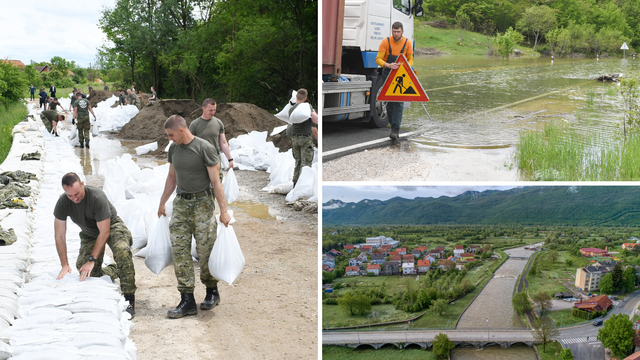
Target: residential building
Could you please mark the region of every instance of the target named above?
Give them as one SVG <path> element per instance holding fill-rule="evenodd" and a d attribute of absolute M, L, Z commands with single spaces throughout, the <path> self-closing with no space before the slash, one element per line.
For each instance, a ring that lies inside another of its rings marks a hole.
<path fill-rule="evenodd" d="M 389 241 L 390 241 L 394 240 L 392 238 L 388 238 L 384 236 L 380 236 L 376 237 L 366 238 L 366 243 L 367 245 L 371 245 L 377 247 L 381 246 Z"/>
<path fill-rule="evenodd" d="M 403 255 L 402 257 L 403 263 L 414 263 L 415 261 L 415 260 L 414 256 L 409 254 L 410 255 Z"/>
<path fill-rule="evenodd" d="M 461 245 L 456 245 L 454 250 L 453 253 L 456 258 L 459 258 L 462 253 L 465 253 L 465 250 L 463 246 Z"/>
<path fill-rule="evenodd" d="M 463 263 L 456 263 L 456 269 L 461 270 L 459 271 L 465 270 L 465 264 Z"/>
<path fill-rule="evenodd" d="M 354 248 L 354 245 L 345 245 L 344 248 L 344 250 L 349 252 L 349 253 L 353 252 Z"/>
<path fill-rule="evenodd" d="M 360 274 L 360 272 L 359 267 L 355 266 L 349 266 L 345 268 L 345 275 L 348 276 L 356 276 Z"/>
<path fill-rule="evenodd" d="M 430 261 L 430 263 L 436 263 L 436 258 L 430 254 L 429 254 L 425 256 L 424 260 Z"/>
<path fill-rule="evenodd" d="M 368 256 L 366 252 L 365 254 L 364 252 L 360 254 L 357 258 L 361 260 L 359 261 L 366 262 L 368 261 Z"/>
<path fill-rule="evenodd" d="M 363 261 L 359 258 L 357 257 L 349 260 L 349 266 L 362 266 Z"/>
<path fill-rule="evenodd" d="M 415 250 L 419 250 L 421 253 L 426 253 L 428 250 L 427 246 L 418 246 L 420 247 L 415 247 L 414 251 Z"/>
<path fill-rule="evenodd" d="M 455 267 L 455 262 L 454 262 L 450 260 L 440 260 L 438 263 L 438 267 L 445 271 L 452 269 Z"/>
<path fill-rule="evenodd" d="M 438 246 L 434 249 L 439 251 L 443 253 L 444 253 L 445 249 L 445 247 L 443 246 Z"/>
<path fill-rule="evenodd" d="M 624 243 L 622 246 L 623 249 L 631 250 L 637 245 L 639 244 L 633 243 Z"/>
<path fill-rule="evenodd" d="M 391 275 L 398 275 L 400 271 L 400 267 L 401 263 L 400 261 L 384 261 L 382 265 L 381 274 L 390 276 Z"/>
<path fill-rule="evenodd" d="M 422 254 L 420 250 L 415 249 L 411 251 L 411 253 L 414 257 L 419 258 L 421 255 Z"/>
<path fill-rule="evenodd" d="M 397 251 L 392 251 L 388 254 L 391 256 L 401 256 L 401 254 Z"/>
<path fill-rule="evenodd" d="M 603 250 L 598 248 L 581 248 L 580 251 L 582 255 L 587 257 L 590 256 L 608 256 L 608 252 L 607 249 Z"/>
<path fill-rule="evenodd" d="M 333 256 L 335 258 L 336 258 L 341 255 L 342 255 L 342 253 L 334 249 L 331 249 L 331 250 L 327 252 L 327 254 Z"/>
<path fill-rule="evenodd" d="M 367 267 L 367 273 L 372 273 L 377 276 L 380 275 L 380 265 L 376 264 L 369 264 Z"/>
<path fill-rule="evenodd" d="M 601 311 L 606 309 L 608 310 L 612 305 L 612 301 L 605 295 L 600 295 L 586 300 L 575 303 L 574 307 L 587 311 L 591 312 L 592 311 Z"/>
<path fill-rule="evenodd" d="M 587 266 L 585 267 L 577 269 L 576 274 L 575 287 L 582 291 L 591 292 L 599 290 L 600 282 L 603 276 L 612 271 L 613 266 Z"/>
<path fill-rule="evenodd" d="M 426 273 L 429 269 L 430 265 L 430 261 L 428 260 L 419 260 L 417 261 L 418 273 Z"/>
<path fill-rule="evenodd" d="M 360 251 L 363 253 L 371 253 L 373 248 L 371 245 L 363 245 L 360 247 Z"/>
<path fill-rule="evenodd" d="M 335 269 L 331 267 L 330 267 L 327 265 L 322 265 L 322 270 L 324 271 L 331 272 Z"/>
<path fill-rule="evenodd" d="M 402 257 L 399 255 L 392 255 L 389 260 L 392 261 L 396 261 L 400 262 L 402 261 Z"/>
<path fill-rule="evenodd" d="M 332 268 L 335 268 L 335 261 L 334 257 L 328 254 L 324 256 L 322 262 L 323 265 L 326 265 Z"/>
<path fill-rule="evenodd" d="M 475 254 L 480 248 L 480 246 L 478 245 L 470 245 L 469 252 L 471 252 Z"/>
<path fill-rule="evenodd" d="M 380 253 L 375 253 L 371 255 L 371 263 L 374 264 L 381 264 L 385 261 L 385 257 L 384 254 Z"/>
<path fill-rule="evenodd" d="M 407 253 L 407 249 L 405 248 L 398 248 L 397 251 L 400 255 L 406 255 Z"/>
<path fill-rule="evenodd" d="M 433 249 L 430 251 L 430 255 L 433 257 L 438 259 L 442 257 L 443 256 L 443 252 L 442 252 L 437 249 Z"/>
<path fill-rule="evenodd" d="M 460 258 L 461 260 L 466 262 L 469 261 L 473 261 L 474 259 L 474 254 L 472 253 L 462 253 L 460 256 Z"/>
<path fill-rule="evenodd" d="M 50 69 L 48 65 L 44 65 L 46 66 L 34 66 L 34 67 L 39 73 L 46 72 L 44 73 L 49 73 L 50 71 Z"/>
<path fill-rule="evenodd" d="M 403 263 L 402 266 L 403 274 L 405 275 L 409 274 L 408 275 L 416 274 L 416 269 L 413 262 L 410 263 Z"/>

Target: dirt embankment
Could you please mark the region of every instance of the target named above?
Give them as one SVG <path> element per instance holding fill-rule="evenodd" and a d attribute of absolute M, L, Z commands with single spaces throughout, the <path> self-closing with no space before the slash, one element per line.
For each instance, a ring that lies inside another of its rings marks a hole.
<path fill-rule="evenodd" d="M 127 124 L 121 130 L 118 136 L 127 139 L 158 141 L 158 151 L 162 152 L 168 143 L 167 135 L 164 129 L 164 123 L 169 116 L 177 114 L 185 118 L 187 124 L 202 115 L 201 105 L 192 100 L 162 100 L 146 106 Z M 252 104 L 244 103 L 225 103 L 218 104 L 215 116 L 221 120 L 225 126 L 225 133 L 227 140 L 252 131 L 266 131 L 270 133 L 273 128 L 285 124 L 268 112 Z M 283 132 L 275 136 L 268 137 L 267 141 L 273 141 L 274 145 L 282 151 L 288 150 L 291 146 L 290 141 Z"/>

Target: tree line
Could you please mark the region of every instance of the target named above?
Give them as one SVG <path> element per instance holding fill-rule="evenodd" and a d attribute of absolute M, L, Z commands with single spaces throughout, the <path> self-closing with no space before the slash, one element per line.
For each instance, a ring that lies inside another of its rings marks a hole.
<path fill-rule="evenodd" d="M 116 79 L 125 84 L 136 82 L 138 88 L 147 89 L 153 85 L 160 97 L 203 99 L 212 96 L 222 102 L 248 102 L 269 110 L 283 106 L 290 97 L 290 91 L 303 87 L 310 91 L 310 101 L 314 102 L 317 90 L 317 1 L 305 0 L 233 0 L 217 1 L 195 0 L 117 0 L 114 7 L 103 9 L 99 25 L 109 40 L 99 49 L 98 66 L 111 79 Z"/>

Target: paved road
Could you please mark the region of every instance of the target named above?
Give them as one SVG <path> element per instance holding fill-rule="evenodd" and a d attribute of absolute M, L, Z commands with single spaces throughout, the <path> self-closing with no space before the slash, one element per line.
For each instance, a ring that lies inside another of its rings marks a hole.
<path fill-rule="evenodd" d="M 323 151 L 335 150 L 336 149 L 373 140 L 388 138 L 390 131 L 390 127 L 386 128 L 369 128 L 366 123 L 351 122 L 324 123 L 323 121 L 322 128 L 322 147 Z M 401 129 L 400 134 L 407 132 L 405 129 Z"/>
<path fill-rule="evenodd" d="M 587 360 L 601 360 L 605 359 L 604 348 L 601 343 L 592 337 L 591 338 L 583 337 L 578 338 L 562 339 L 560 341 L 563 347 L 571 349 L 574 359 Z"/>
<path fill-rule="evenodd" d="M 366 331 L 356 332 L 324 332 L 322 336 L 323 345 L 353 343 L 369 343 L 392 342 L 424 342 L 431 341 L 440 333 L 445 333 L 452 341 L 485 341 L 489 339 L 496 342 L 505 341 L 533 341 L 533 336 L 531 331 L 525 330 L 494 330 L 485 331 L 477 330 L 473 331 L 463 330 L 428 330 L 426 331 L 376 331 L 370 332 Z"/>

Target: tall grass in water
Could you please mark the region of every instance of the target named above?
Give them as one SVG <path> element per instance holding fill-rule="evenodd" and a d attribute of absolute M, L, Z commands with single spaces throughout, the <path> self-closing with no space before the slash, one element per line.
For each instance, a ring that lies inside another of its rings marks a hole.
<path fill-rule="evenodd" d="M 11 148 L 13 139 L 12 132 L 15 125 L 24 120 L 28 113 L 26 106 L 21 101 L 16 103 L 8 104 L 4 106 L 0 105 L 0 163 L 4 162 Z"/>
<path fill-rule="evenodd" d="M 527 180 L 556 181 L 601 181 L 634 180 L 640 179 L 640 135 L 633 134 L 621 139 L 610 138 L 603 134 L 590 132 L 582 133 L 571 128 L 562 121 L 547 122 L 541 131 L 521 131 L 519 142 L 514 153 L 514 159 Z"/>

